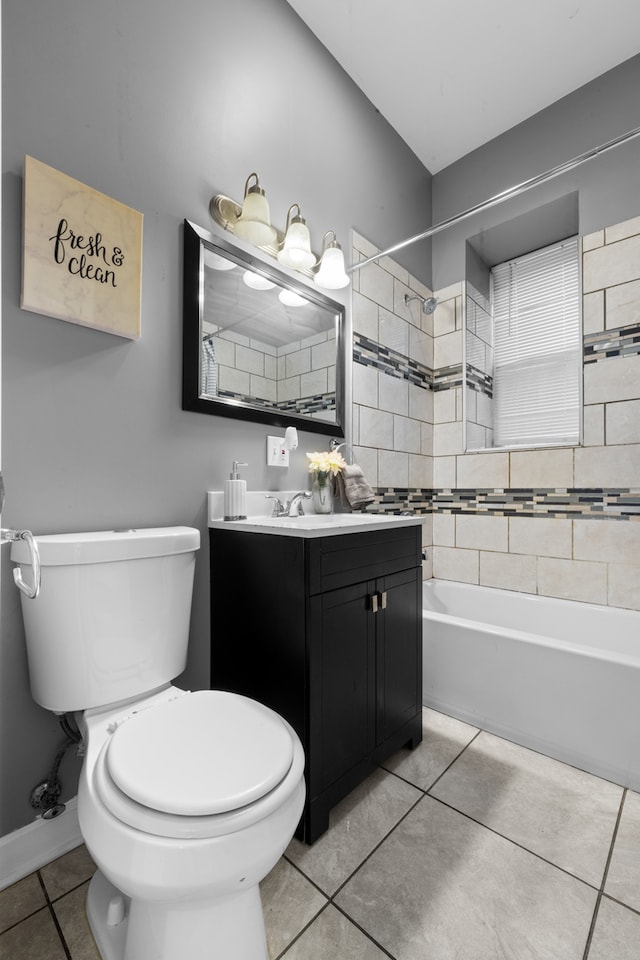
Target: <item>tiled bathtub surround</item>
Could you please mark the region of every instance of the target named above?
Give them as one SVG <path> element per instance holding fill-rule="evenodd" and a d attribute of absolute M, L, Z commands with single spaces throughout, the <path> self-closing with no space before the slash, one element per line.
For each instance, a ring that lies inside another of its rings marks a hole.
<path fill-rule="evenodd" d="M 353 439 L 356 459 L 377 491 L 379 510 L 413 510 L 425 514 L 425 546 L 432 547 L 433 566 L 425 564 L 425 575 L 624 607 L 640 609 L 640 333 L 640 217 L 582 238 L 584 363 L 583 446 L 465 452 L 462 378 L 465 282 L 434 292 L 440 301 L 433 316 L 423 315 L 417 302 L 404 306 L 404 292 L 431 293 L 387 258 L 354 274 L 353 309 L 355 341 Z M 355 236 L 354 258 L 376 252 L 370 243 Z M 489 396 L 484 373 L 478 365 L 477 396 Z M 409 381 L 402 372 L 420 368 L 421 385 Z M 418 331 L 427 338 L 418 344 Z"/>
<path fill-rule="evenodd" d="M 388 257 L 354 272 L 352 293 L 354 354 L 353 373 L 353 417 L 352 438 L 355 458 L 372 486 L 405 490 L 409 493 L 432 487 L 432 422 L 435 370 L 433 346 L 433 316 L 424 314 L 418 300 L 405 305 L 405 294 L 431 297 L 433 292 Z M 361 260 L 379 250 L 359 235 L 353 234 L 353 261 Z M 449 371 L 442 371 L 439 376 L 449 376 Z"/>

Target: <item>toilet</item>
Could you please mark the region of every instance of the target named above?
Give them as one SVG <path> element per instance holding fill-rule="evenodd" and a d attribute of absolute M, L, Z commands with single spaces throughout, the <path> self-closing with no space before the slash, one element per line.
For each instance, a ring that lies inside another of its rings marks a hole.
<path fill-rule="evenodd" d="M 304 807 L 304 753 L 297 735 L 284 719 L 258 702 L 225 691 L 184 691 L 170 683 L 185 668 L 196 552 L 200 543 L 199 531 L 187 526 L 35 537 L 40 557 L 41 589 L 36 600 L 21 595 L 32 696 L 39 705 L 57 713 L 74 712 L 83 738 L 84 758 L 78 793 L 78 816 L 83 838 L 98 868 L 89 886 L 86 914 L 103 960 L 266 960 L 268 955 L 258 884 L 276 864 L 292 837 Z M 11 557 L 29 579 L 30 555 L 25 541 L 12 543 Z"/>

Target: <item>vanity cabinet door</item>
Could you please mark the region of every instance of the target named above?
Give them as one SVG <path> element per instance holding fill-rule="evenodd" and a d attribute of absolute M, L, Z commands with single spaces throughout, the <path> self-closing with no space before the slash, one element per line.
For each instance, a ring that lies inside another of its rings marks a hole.
<path fill-rule="evenodd" d="M 379 598 L 376 619 L 377 682 L 376 745 L 382 744 L 421 712 L 422 688 L 422 622 L 420 614 L 421 588 L 421 570 L 411 569 L 384 578 L 376 583 Z"/>
<path fill-rule="evenodd" d="M 369 608 L 374 584 L 365 582 L 312 597 L 309 664 L 311 748 L 314 754 L 311 769 L 311 794 L 316 797 L 359 766 L 371 753 L 375 745 L 375 677 L 376 667 L 375 618 Z"/>

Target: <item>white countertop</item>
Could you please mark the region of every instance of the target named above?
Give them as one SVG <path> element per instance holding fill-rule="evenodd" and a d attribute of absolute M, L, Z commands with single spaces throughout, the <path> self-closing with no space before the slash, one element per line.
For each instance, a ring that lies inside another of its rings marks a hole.
<path fill-rule="evenodd" d="M 279 491 L 257 491 L 247 492 L 247 511 L 256 511 L 256 516 L 248 515 L 247 519 L 234 521 L 226 521 L 221 517 L 222 495 L 220 491 L 208 491 L 208 524 L 210 528 L 232 530 L 243 532 L 305 537 L 322 537 L 374 530 L 379 530 L 420 524 L 424 518 L 418 515 L 397 515 L 378 513 L 356 513 L 308 514 L 298 517 L 275 517 L 257 513 L 259 509 L 264 511 L 265 496 L 270 493 L 279 496 L 282 501 L 287 497 L 287 492 Z"/>

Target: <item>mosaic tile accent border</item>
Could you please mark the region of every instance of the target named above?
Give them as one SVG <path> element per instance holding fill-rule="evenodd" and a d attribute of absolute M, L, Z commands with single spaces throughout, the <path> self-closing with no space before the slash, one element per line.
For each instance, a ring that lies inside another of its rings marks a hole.
<path fill-rule="evenodd" d="M 493 397 L 493 377 L 470 364 L 467 364 L 466 383 L 467 387 L 479 393 L 482 393 L 491 398 Z"/>
<path fill-rule="evenodd" d="M 433 369 L 433 386 L 432 388 L 434 392 L 440 392 L 462 386 L 463 382 L 463 370 L 462 363 L 440 368 Z"/>
<path fill-rule="evenodd" d="M 434 490 L 432 500 L 433 512 L 452 514 L 476 514 L 500 516 L 547 517 L 546 518 L 640 520 L 640 489 L 576 488 L 514 488 L 505 490 L 495 489 L 478 489 Z"/>
<path fill-rule="evenodd" d="M 433 372 L 427 367 L 388 347 L 382 345 L 360 334 L 353 334 L 353 361 L 362 365 L 374 368 L 396 378 L 405 380 L 424 389 L 432 389 Z"/>
<path fill-rule="evenodd" d="M 640 354 L 640 324 L 635 324 L 583 336 L 584 337 L 584 365 L 613 357 L 636 355 Z"/>
<path fill-rule="evenodd" d="M 219 390 L 218 397 L 235 400 L 255 406 L 287 412 L 307 415 L 324 411 L 336 411 L 335 392 L 278 402 L 274 402 L 244 395 L 226 390 Z"/>
<path fill-rule="evenodd" d="M 574 488 L 451 489 L 377 487 L 375 512 L 401 513 L 407 510 L 415 514 L 482 515 L 506 517 L 512 516 L 575 519 L 598 519 L 628 521 L 640 521 L 640 489 Z"/>

